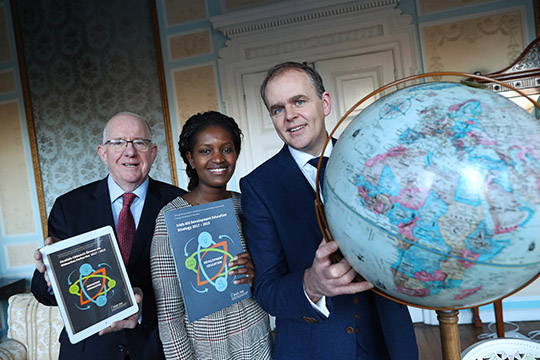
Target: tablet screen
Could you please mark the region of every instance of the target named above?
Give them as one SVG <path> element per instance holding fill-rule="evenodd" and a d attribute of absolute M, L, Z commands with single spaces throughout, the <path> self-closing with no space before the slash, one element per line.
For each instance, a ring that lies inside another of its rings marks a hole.
<path fill-rule="evenodd" d="M 108 226 L 41 248 L 51 283 L 70 341 L 74 343 L 94 334 L 107 327 L 114 321 L 121 320 L 137 312 L 138 308 L 112 228 Z"/>

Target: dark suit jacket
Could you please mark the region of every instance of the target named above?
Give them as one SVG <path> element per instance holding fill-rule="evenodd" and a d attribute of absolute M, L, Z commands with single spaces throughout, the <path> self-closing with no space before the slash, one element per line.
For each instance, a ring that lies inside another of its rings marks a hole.
<path fill-rule="evenodd" d="M 164 358 L 161 342 L 158 335 L 156 310 L 149 265 L 150 247 L 157 215 L 161 208 L 175 198 L 185 193 L 182 189 L 150 178 L 148 190 L 127 266 L 127 270 L 132 286 L 141 288 L 143 292 L 143 302 L 142 323 L 132 330 L 124 330 L 101 336 L 95 335 L 75 344 L 71 344 L 64 329 L 60 336 L 61 347 L 60 359 L 124 359 L 126 346 L 128 348 L 132 359 L 159 359 Z M 65 239 L 98 228 L 109 225 L 115 228 L 106 178 L 83 186 L 60 196 L 55 202 L 48 218 L 48 234 L 59 239 Z M 48 292 L 44 276 L 36 270 L 33 276 L 31 290 L 38 301 L 46 305 L 57 305 L 55 299 Z"/>
<path fill-rule="evenodd" d="M 240 181 L 244 219 L 244 228 L 250 253 L 255 266 L 254 294 L 264 310 L 276 316 L 275 359 L 357 359 L 357 341 L 363 346 L 375 346 L 370 343 L 386 345 L 392 359 L 419 359 L 414 331 L 407 307 L 370 292 L 353 295 L 345 295 L 327 298 L 327 305 L 331 313 L 329 318 L 324 317 L 311 306 L 304 293 L 303 286 L 303 277 L 305 269 L 311 266 L 318 246 L 323 238 L 317 222 L 314 203 L 315 193 L 292 157 L 285 145 L 281 151 Z M 362 344 L 371 325 L 379 327 L 379 322 L 385 339 L 370 339 L 368 344 Z M 369 324 L 370 319 L 375 319 L 376 324 Z"/>

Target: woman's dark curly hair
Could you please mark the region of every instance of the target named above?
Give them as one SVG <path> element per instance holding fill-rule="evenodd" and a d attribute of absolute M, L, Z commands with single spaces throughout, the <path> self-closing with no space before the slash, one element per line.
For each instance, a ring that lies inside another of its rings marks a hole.
<path fill-rule="evenodd" d="M 199 180 L 196 170 L 190 166 L 187 156 L 187 152 L 192 153 L 198 136 L 203 130 L 210 126 L 217 126 L 221 127 L 230 133 L 235 149 L 237 157 L 239 156 L 241 148 L 241 140 L 243 135 L 240 129 L 234 119 L 216 111 L 207 111 L 209 112 L 199 113 L 190 117 L 185 123 L 180 134 L 178 143 L 179 147 L 179 151 L 183 160 L 186 165 L 186 173 L 189 178 L 188 190 L 190 191 L 197 187 Z"/>

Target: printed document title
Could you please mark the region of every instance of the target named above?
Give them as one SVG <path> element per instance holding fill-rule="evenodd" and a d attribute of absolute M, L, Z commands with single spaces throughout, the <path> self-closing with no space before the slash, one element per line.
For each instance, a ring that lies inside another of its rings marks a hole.
<path fill-rule="evenodd" d="M 227 213 L 221 213 L 221 214 L 210 216 L 211 217 L 202 218 L 194 220 L 188 220 L 176 224 L 177 232 L 187 231 L 210 225 L 212 220 L 223 218 L 227 216 Z"/>

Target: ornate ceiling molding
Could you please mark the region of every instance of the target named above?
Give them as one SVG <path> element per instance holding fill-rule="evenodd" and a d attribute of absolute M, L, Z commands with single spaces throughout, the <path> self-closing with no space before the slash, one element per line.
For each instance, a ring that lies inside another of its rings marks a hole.
<path fill-rule="evenodd" d="M 331 1 L 325 0 L 304 0 L 285 3 L 281 2 L 265 6 L 230 12 L 210 19 L 215 28 L 231 39 L 241 36 L 296 25 L 305 25 L 326 20 L 337 19 L 344 16 L 351 17 L 359 15 L 365 16 L 368 11 L 391 9 L 398 5 L 399 0 L 335 0 Z"/>
<path fill-rule="evenodd" d="M 382 24 L 360 29 L 355 29 L 351 31 L 335 33 L 321 36 L 317 35 L 294 41 L 287 41 L 277 44 L 259 46 L 245 49 L 245 57 L 247 60 L 276 55 L 308 50 L 318 48 L 325 46 L 333 46 L 363 39 L 372 38 L 383 35 Z"/>

